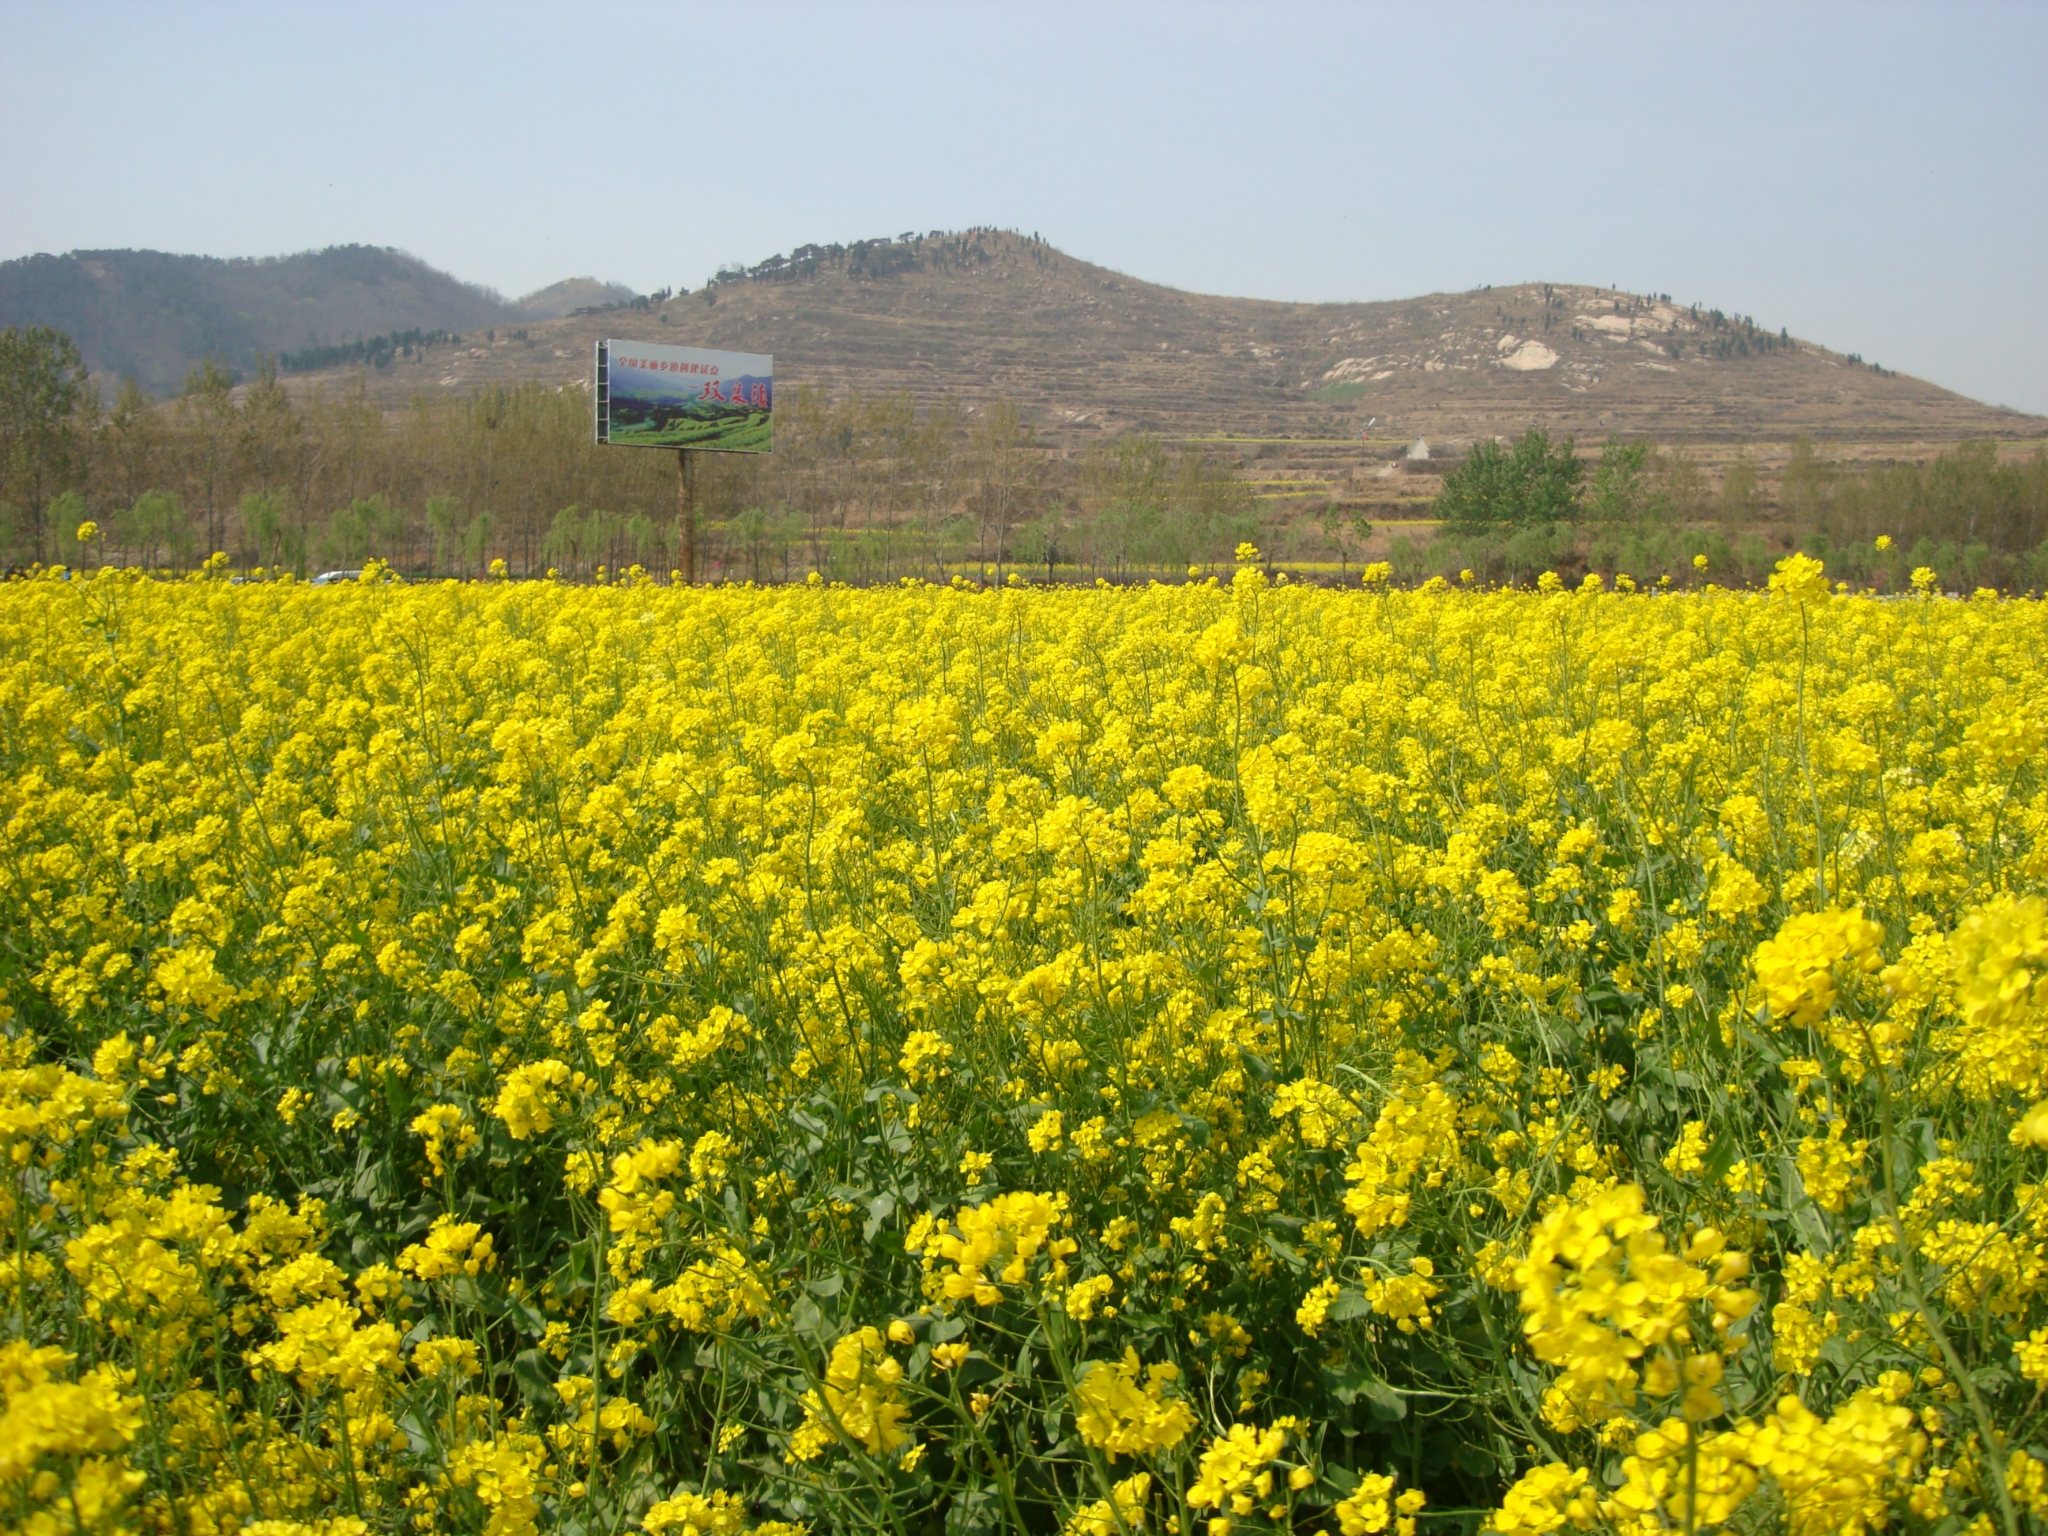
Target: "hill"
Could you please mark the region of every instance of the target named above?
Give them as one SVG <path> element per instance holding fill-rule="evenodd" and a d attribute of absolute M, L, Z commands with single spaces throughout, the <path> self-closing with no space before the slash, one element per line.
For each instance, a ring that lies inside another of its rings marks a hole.
<path fill-rule="evenodd" d="M 521 298 L 516 305 L 521 315 L 538 320 L 550 320 L 568 316 L 578 309 L 614 306 L 631 302 L 636 296 L 632 289 L 621 284 L 601 281 L 588 277 L 576 277 L 560 281 Z"/>
<path fill-rule="evenodd" d="M 1798 436 L 1899 447 L 1972 438 L 2039 438 L 2048 420 L 1986 405 L 1752 319 L 1662 297 L 1573 284 L 1529 283 L 1389 302 L 1301 304 L 1191 294 L 1128 277 L 1011 233 L 983 230 L 802 249 L 724 274 L 706 288 L 656 305 L 569 317 L 403 359 L 368 374 L 371 394 L 394 408 L 410 395 L 529 380 L 584 386 L 595 340 L 606 336 L 774 353 L 779 382 L 976 401 L 1006 395 L 1060 441 L 1122 429 L 1245 438 L 1468 441 L 1538 425 L 1589 440 L 1646 433 L 1666 441 L 1787 442 Z"/>
<path fill-rule="evenodd" d="M 296 298 L 307 336 L 276 389 L 213 390 L 174 410 L 116 412 L 103 431 L 10 461 L 0 493 L 0 555 L 46 560 L 63 525 L 103 521 L 111 558 L 181 564 L 193 549 L 235 551 L 250 564 L 353 569 L 374 552 L 408 569 L 479 568 L 493 556 L 522 571 L 661 564 L 678 497 L 675 456 L 596 445 L 587 392 L 597 340 L 690 342 L 777 356 L 785 408 L 772 457 L 713 456 L 694 478 L 712 570 L 788 576 L 796 563 L 871 576 L 990 555 L 1125 574 L 1219 557 L 1248 535 L 1283 560 L 1389 558 L 1406 574 L 1470 568 L 1525 574 L 1575 560 L 1617 571 L 1690 567 L 1699 526 L 1721 540 L 1710 566 L 1753 579 L 1802 539 L 1867 549 L 1878 534 L 1971 584 L 2040 585 L 2048 557 L 2048 420 L 1997 409 L 1714 306 L 1580 285 L 1534 283 L 1392 302 L 1312 305 L 1202 296 L 1137 281 L 1014 234 L 978 230 L 801 250 L 720 275 L 697 294 L 635 294 L 576 278 L 529 298 L 570 313 L 542 320 L 390 252 L 339 251 L 270 264 L 81 255 L 37 264 L 60 298 L 64 281 L 96 362 L 157 336 L 171 353 L 205 339 L 199 295 L 250 352 L 278 339 L 277 302 L 230 313 L 222 290 Z M 1439 476 L 1475 444 L 1538 424 L 1604 460 L 1619 439 L 1642 471 L 1600 504 L 1602 524 L 1656 525 L 1657 548 L 1611 548 L 1574 529 L 1523 529 L 1483 547 L 1436 537 Z M 678 427 L 667 394 L 621 391 L 615 441 L 674 443 Z M 381 303 L 372 337 L 322 343 L 308 318 L 337 315 L 342 293 Z M 150 278 L 169 293 L 155 333 L 114 324 L 138 317 Z M 1039 456 L 1019 455 L 1018 415 L 1035 428 Z M 85 503 L 56 507 L 51 484 Z M 21 318 L 67 320 L 56 305 Z"/>
<path fill-rule="evenodd" d="M 346 246 L 276 258 L 226 259 L 131 250 L 80 251 L 62 255 L 34 255 L 0 264 L 0 325 L 51 324 L 71 335 L 104 385 L 128 375 L 157 396 L 174 391 L 203 357 L 214 356 L 240 375 L 252 372 L 260 356 L 328 348 L 406 332 L 460 332 L 518 321 L 523 312 L 492 291 L 460 281 L 402 252 L 370 246 Z"/>

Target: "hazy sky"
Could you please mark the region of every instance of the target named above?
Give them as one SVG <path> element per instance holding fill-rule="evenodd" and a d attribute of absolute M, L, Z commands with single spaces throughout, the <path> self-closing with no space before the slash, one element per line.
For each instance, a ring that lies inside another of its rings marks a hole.
<path fill-rule="evenodd" d="M 1282 299 L 1379 299 L 1535 279 L 1604 283 L 1711 304 L 1994 402 L 2048 411 L 2048 5 L 1496 5 L 780 4 L 743 0 L 606 4 L 0 2 L 0 256 L 105 246 L 252 256 L 355 241 L 396 246 L 514 296 L 570 274 L 696 288 L 714 268 L 820 242 L 989 223 L 1038 233 L 1074 255 L 1188 290 Z"/>

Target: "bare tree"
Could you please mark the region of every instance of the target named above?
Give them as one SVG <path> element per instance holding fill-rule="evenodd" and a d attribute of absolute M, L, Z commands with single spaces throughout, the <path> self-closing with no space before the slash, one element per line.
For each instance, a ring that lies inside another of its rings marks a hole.
<path fill-rule="evenodd" d="M 959 445 L 962 435 L 962 417 L 958 404 L 948 401 L 929 410 L 922 427 L 910 443 L 910 470 L 921 544 L 937 579 L 944 580 L 944 544 L 947 524 L 954 517 L 959 495 Z"/>
<path fill-rule="evenodd" d="M 862 522 L 878 535 L 882 578 L 893 575 L 900 522 L 910 510 L 909 500 L 915 489 L 910 471 L 918 427 L 915 402 L 907 392 L 869 398 L 858 424 L 857 447 L 858 497 Z"/>
<path fill-rule="evenodd" d="M 987 407 L 971 433 L 969 448 L 973 490 L 970 496 L 977 520 L 977 560 L 986 568 L 992 541 L 997 582 L 1001 582 L 1011 530 L 1035 510 L 1041 463 L 1033 431 L 1013 402 L 998 399 Z"/>
<path fill-rule="evenodd" d="M 306 450 L 302 423 L 279 379 L 274 360 L 265 358 L 255 381 L 247 388 L 239 420 L 238 469 L 240 482 L 251 487 L 238 507 L 242 522 L 241 539 L 255 554 L 258 563 L 276 564 L 286 543 L 284 490 L 299 478 L 300 461 Z M 261 530 L 250 527 L 248 514 L 253 510 L 264 520 Z"/>
<path fill-rule="evenodd" d="M 161 460 L 165 430 L 159 410 L 132 378 L 126 378 L 120 386 L 113 411 L 105 423 L 102 445 L 115 499 L 122 507 L 132 507 L 144 492 L 152 488 L 152 477 L 161 473 Z"/>
<path fill-rule="evenodd" d="M 211 357 L 189 374 L 178 404 L 188 455 L 188 477 L 204 520 L 206 550 L 209 554 L 222 546 L 225 519 L 223 510 L 234 478 L 237 443 L 237 427 L 232 376 Z"/>

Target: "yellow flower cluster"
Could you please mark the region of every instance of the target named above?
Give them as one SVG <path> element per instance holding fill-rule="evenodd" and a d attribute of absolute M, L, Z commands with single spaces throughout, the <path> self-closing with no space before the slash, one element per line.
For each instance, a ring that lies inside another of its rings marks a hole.
<path fill-rule="evenodd" d="M 1723 1411 L 1715 1388 L 1722 1372 L 1718 1353 L 1683 1354 L 1696 1340 L 1695 1313 L 1711 1316 L 1708 1344 L 1750 1313 L 1760 1298 L 1737 1284 L 1749 1271 L 1747 1256 L 1726 1249 L 1722 1235 L 1710 1228 L 1697 1233 L 1681 1256 L 1668 1252 L 1656 1217 L 1645 1210 L 1642 1186 L 1631 1184 L 1605 1190 L 1580 1203 L 1559 1205 L 1536 1227 L 1517 1275 L 1525 1333 L 1536 1357 L 1562 1371 L 1543 1411 L 1554 1426 L 1567 1431 L 1607 1419 L 1634 1405 L 1639 1383 L 1661 1397 L 1683 1388 L 1683 1413 L 1688 1420 L 1712 1419 Z"/>
<path fill-rule="evenodd" d="M 891 1452 L 908 1443 L 911 1434 L 900 1425 L 911 1413 L 902 1396 L 903 1365 L 888 1352 L 888 1344 L 880 1331 L 870 1325 L 840 1338 L 833 1347 L 820 1387 L 804 1395 L 805 1422 L 791 1441 L 790 1457 L 800 1461 L 813 1459 L 834 1442 L 858 1443 L 870 1456 Z"/>
<path fill-rule="evenodd" d="M 1586 1468 L 1571 1468 L 1561 1463 L 1553 1462 L 1531 1468 L 1509 1488 L 1489 1520 L 1489 1529 L 1499 1536 L 1542 1536 L 1570 1525 L 1574 1530 L 1591 1528 L 1600 1515 L 1597 1495 L 1589 1486 L 1591 1474 Z"/>
<path fill-rule="evenodd" d="M 1000 1285 L 1017 1286 L 1024 1282 L 1031 1263 L 1043 1249 L 1051 1262 L 1050 1273 L 1054 1279 L 1064 1278 L 1064 1258 L 1078 1246 L 1071 1239 L 1051 1238 L 1051 1229 L 1063 1219 L 1063 1200 L 1025 1190 L 997 1196 L 983 1204 L 961 1208 L 950 1229 L 936 1229 L 923 1246 L 927 1255 L 951 1263 L 953 1268 L 940 1278 L 936 1292 L 949 1301 L 970 1300 L 979 1306 L 993 1306 L 1001 1297 Z M 970 1185 L 979 1181 L 972 1169 L 963 1169 Z M 997 1268 L 993 1279 L 987 1271 Z"/>
<path fill-rule="evenodd" d="M 1939 1506 L 1939 1480 L 1932 1491 L 1914 1481 L 1929 1443 L 1912 1413 L 1893 1401 L 1903 1393 L 1895 1382 L 1862 1392 L 1826 1421 L 1789 1395 L 1764 1419 L 1707 1434 L 1674 1417 L 1635 1436 L 1612 1495 L 1600 1496 L 1588 1470 L 1553 1462 L 1530 1470 L 1506 1493 L 1488 1528 L 1502 1536 L 1606 1525 L 1625 1536 L 1644 1536 L 1676 1529 L 1712 1530 L 1725 1526 L 1768 1478 L 1774 1479 L 1790 1536 L 1856 1536 L 1888 1526 L 1893 1509 L 1904 1501 L 1917 1515 Z"/>
<path fill-rule="evenodd" d="M 1180 1378 L 1178 1366 L 1159 1362 L 1142 1371 L 1137 1350 L 1128 1348 L 1121 1362 L 1090 1361 L 1081 1368 L 1074 1394 L 1077 1430 L 1085 1442 L 1102 1450 L 1113 1463 L 1120 1455 L 1141 1456 L 1174 1448 L 1195 1425 L 1193 1413 L 1184 1401 L 1166 1396 L 1166 1389 Z"/>
<path fill-rule="evenodd" d="M 1251 1515 L 1259 1501 L 1272 1498 L 1276 1481 L 1271 1465 L 1285 1449 L 1286 1427 L 1276 1424 L 1262 1430 L 1252 1423 L 1232 1423 L 1227 1432 L 1210 1442 L 1202 1451 L 1187 1502 L 1197 1510 L 1224 1509 L 1237 1516 Z"/>
<path fill-rule="evenodd" d="M 1436 1510 L 1489 1510 L 1492 1530 L 2022 1531 L 2048 1504 L 2048 628 L 2035 601 L 1837 595 L 1817 560 L 1789 560 L 1768 593 L 1449 588 L 1269 586 L 1253 550 L 1234 577 L 1122 590 L 562 587 L 41 580 L 0 585 L 0 1508 L 24 1531 L 254 1536 L 639 1528 L 663 1536 L 928 1529 L 1409 1535 Z"/>
<path fill-rule="evenodd" d="M 2003 896 L 1968 912 L 1950 941 L 1955 971 L 1955 1020 L 1946 1030 L 1946 1043 L 1960 1055 L 1962 1068 L 1973 1091 L 1987 1096 L 2004 1088 L 2032 1098 L 2048 1092 L 2048 899 L 2035 895 L 2019 898 Z"/>
<path fill-rule="evenodd" d="M 1869 974 L 1879 969 L 1883 927 L 1864 918 L 1860 910 L 1829 910 L 1793 916 L 1774 937 L 1757 946 L 1753 963 L 1773 1016 L 1802 1027 L 1816 1023 L 1835 1005 L 1843 975 Z"/>

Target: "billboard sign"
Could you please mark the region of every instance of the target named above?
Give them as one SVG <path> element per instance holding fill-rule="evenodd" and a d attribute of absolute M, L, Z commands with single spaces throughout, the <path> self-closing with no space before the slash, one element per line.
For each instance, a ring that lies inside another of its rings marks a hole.
<path fill-rule="evenodd" d="M 595 388 L 596 436 L 598 443 L 661 448 L 763 453 L 772 451 L 772 356 L 609 339 L 597 343 Z"/>

